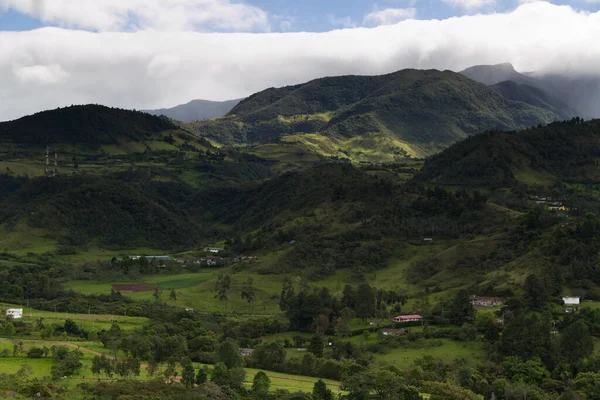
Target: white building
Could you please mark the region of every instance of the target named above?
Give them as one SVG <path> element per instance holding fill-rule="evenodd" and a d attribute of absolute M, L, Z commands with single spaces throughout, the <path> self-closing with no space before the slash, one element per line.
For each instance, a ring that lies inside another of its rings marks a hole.
<path fill-rule="evenodd" d="M 8 317 L 12 317 L 13 319 L 17 319 L 22 318 L 23 313 L 23 309 L 7 309 L 6 312 L 6 316 Z"/>
<path fill-rule="evenodd" d="M 563 297 L 562 299 L 564 303 L 565 306 L 569 306 L 578 305 L 580 304 L 580 297 Z"/>
<path fill-rule="evenodd" d="M 205 252 L 218 253 L 225 250 L 223 248 L 213 247 L 207 247 L 203 248 L 204 253 Z"/>

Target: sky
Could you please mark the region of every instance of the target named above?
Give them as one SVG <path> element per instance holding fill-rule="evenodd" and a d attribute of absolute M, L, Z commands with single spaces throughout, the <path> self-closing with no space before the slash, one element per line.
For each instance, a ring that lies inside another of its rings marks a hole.
<path fill-rule="evenodd" d="M 169 107 L 195 99 L 224 100 L 243 97 L 266 88 L 299 83 L 325 76 L 349 74 L 382 74 L 405 68 L 428 68 L 460 70 L 473 65 L 511 62 L 518 70 L 580 74 L 595 72 L 600 64 L 600 0 L 547 1 L 517 0 L 245 0 L 0 0 L 0 120 L 12 119 L 41 110 L 74 104 L 95 103 L 136 109 Z"/>

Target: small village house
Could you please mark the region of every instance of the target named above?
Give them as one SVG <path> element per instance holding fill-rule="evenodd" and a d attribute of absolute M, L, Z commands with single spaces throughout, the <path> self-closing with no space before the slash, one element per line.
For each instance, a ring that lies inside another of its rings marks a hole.
<path fill-rule="evenodd" d="M 253 353 L 253 349 L 247 348 L 240 348 L 240 355 L 244 357 L 248 357 L 249 356 Z"/>
<path fill-rule="evenodd" d="M 418 322 L 423 321 L 423 317 L 419 315 L 413 314 L 415 315 L 405 315 L 397 316 L 393 318 L 393 322 L 398 323 L 414 322 Z"/>
<path fill-rule="evenodd" d="M 502 305 L 503 301 L 503 299 L 498 297 L 489 297 L 483 296 L 471 295 L 470 297 L 470 301 L 473 306 L 489 307 L 493 307 Z"/>
<path fill-rule="evenodd" d="M 203 250 L 204 252 L 217 253 L 221 252 L 225 250 L 224 248 L 212 247 L 204 247 Z"/>
<path fill-rule="evenodd" d="M 23 309 L 21 308 L 11 308 L 6 310 L 6 316 L 14 319 L 18 319 L 22 318 L 23 314 Z"/>
<path fill-rule="evenodd" d="M 563 301 L 565 306 L 575 306 L 580 304 L 580 297 L 571 297 L 565 296 L 561 298 Z"/>

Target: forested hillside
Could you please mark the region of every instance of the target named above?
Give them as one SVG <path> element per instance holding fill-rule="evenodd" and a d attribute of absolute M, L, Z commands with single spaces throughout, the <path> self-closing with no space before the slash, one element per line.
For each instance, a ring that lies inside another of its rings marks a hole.
<path fill-rule="evenodd" d="M 518 182 L 531 184 L 535 183 L 548 184 L 559 182 L 594 184 L 600 177 L 598 166 L 600 131 L 600 120 L 584 121 L 578 118 L 565 122 L 556 122 L 544 127 L 533 128 L 519 132 L 489 132 L 460 142 L 440 154 L 434 156 L 427 160 L 424 167 L 417 177 L 419 181 L 449 185 L 485 186 L 494 188 L 515 186 Z"/>
<path fill-rule="evenodd" d="M 192 124 L 191 129 L 199 135 L 224 144 L 251 144 L 273 142 L 303 143 L 314 152 L 333 154 L 342 158 L 353 158 L 352 151 L 358 160 L 357 148 L 366 153 L 382 150 L 380 143 L 393 143 L 386 152 L 409 156 L 422 156 L 441 150 L 453 142 L 488 129 L 512 130 L 549 122 L 557 118 L 553 112 L 523 103 L 508 100 L 496 91 L 453 72 L 432 70 L 405 70 L 381 76 L 347 76 L 318 79 L 305 84 L 263 91 L 249 97 L 238 104 L 225 118 Z"/>
<path fill-rule="evenodd" d="M 137 141 L 147 139 L 160 132 L 177 129 L 177 127 L 167 120 L 144 113 L 95 105 L 86 105 L 82 106 L 74 106 L 41 112 L 12 121 L 0 123 L 0 141 L 31 145 L 51 145 L 59 143 L 66 143 L 74 145 L 81 145 L 98 146 L 104 144 L 115 144 L 122 140 Z"/>

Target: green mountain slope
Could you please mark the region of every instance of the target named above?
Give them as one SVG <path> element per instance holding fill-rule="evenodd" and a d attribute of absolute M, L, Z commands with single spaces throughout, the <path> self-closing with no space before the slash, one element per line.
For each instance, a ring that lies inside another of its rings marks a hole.
<path fill-rule="evenodd" d="M 559 118 L 563 120 L 570 119 L 577 116 L 577 112 L 573 110 L 565 103 L 549 95 L 543 91 L 535 87 L 517 83 L 510 81 L 505 81 L 490 86 L 500 92 L 505 98 L 515 101 L 519 101 L 541 108 L 551 111 Z"/>
<path fill-rule="evenodd" d="M 458 185 L 498 187 L 509 187 L 520 182 L 530 184 L 549 184 L 560 181 L 575 183 L 596 183 L 600 178 L 600 170 L 598 166 L 600 135 L 600 120 L 582 122 L 579 118 L 566 122 L 556 122 L 544 127 L 534 128 L 516 133 L 492 132 L 467 139 L 434 156 L 427 160 L 417 179 L 431 183 Z"/>
<path fill-rule="evenodd" d="M 0 222 L 10 235 L 26 232 L 37 235 L 39 240 L 66 246 L 78 246 L 95 243 L 110 247 L 148 246 L 157 248 L 190 247 L 202 236 L 199 226 L 180 205 L 182 196 L 191 195 L 191 188 L 184 185 L 153 181 L 142 174 L 130 173 L 103 177 L 87 175 L 83 176 L 27 179 L 2 175 L 0 179 L 3 194 L 0 204 Z M 8 246 L 4 237 L 0 245 Z"/>
<path fill-rule="evenodd" d="M 143 170 L 155 180 L 184 180 L 191 185 L 222 184 L 228 181 L 235 182 L 265 178 L 272 175 L 271 168 L 272 162 L 259 157 L 231 150 L 223 151 L 211 145 L 207 140 L 200 138 L 181 128 L 166 118 L 161 118 L 145 113 L 95 105 L 84 105 L 46 111 L 12 121 L 0 123 L 0 169 L 14 176 L 39 176 L 45 173 L 45 161 L 46 145 L 50 150 L 50 171 L 53 175 L 55 157 L 60 174 L 87 174 L 98 175 L 133 170 Z"/>
<path fill-rule="evenodd" d="M 507 100 L 496 91 L 450 71 L 426 70 L 404 70 L 392 74 L 377 76 L 345 76 L 319 79 L 300 85 L 265 90 L 242 101 L 224 118 L 192 124 L 190 129 L 199 135 L 226 145 L 241 145 L 280 142 L 302 143 L 306 149 L 324 155 L 368 161 L 375 151 L 375 157 L 389 161 L 397 156 L 422 156 L 437 152 L 459 139 L 491 129 L 514 130 L 555 120 L 553 112 L 519 102 Z M 319 135 L 316 139 L 305 135 Z"/>

